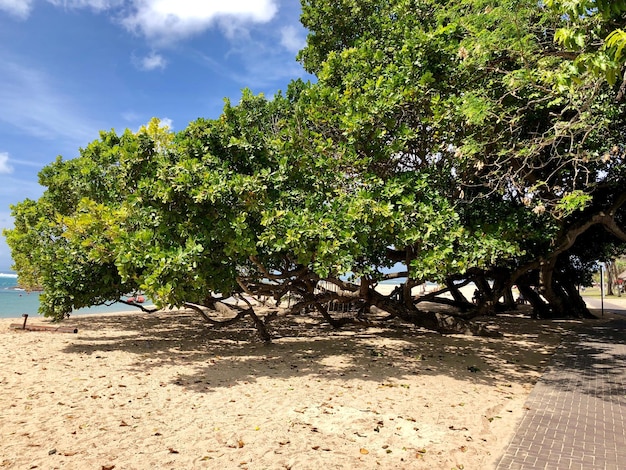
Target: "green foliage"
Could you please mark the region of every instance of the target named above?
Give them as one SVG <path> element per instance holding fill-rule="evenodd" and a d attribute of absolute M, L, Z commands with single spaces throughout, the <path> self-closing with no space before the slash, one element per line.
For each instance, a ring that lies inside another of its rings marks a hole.
<path fill-rule="evenodd" d="M 567 50 L 574 51 L 578 54 L 574 61 L 578 73 L 590 72 L 606 79 L 612 86 L 620 79 L 625 60 L 624 47 L 626 40 L 624 33 L 617 25 L 623 24 L 623 16 L 626 11 L 626 1 L 620 0 L 547 0 L 546 4 L 556 14 L 560 14 L 564 25 L 557 30 L 554 36 L 555 42 Z"/>
<path fill-rule="evenodd" d="M 592 196 L 586 193 L 581 190 L 576 190 L 569 193 L 565 194 L 557 204 L 557 210 L 561 211 L 564 216 L 568 216 L 576 211 L 580 211 L 584 209 L 592 200 Z"/>
<path fill-rule="evenodd" d="M 605 45 L 606 48 L 617 63 L 624 63 L 625 57 L 624 49 L 626 46 L 626 32 L 621 29 L 616 29 L 609 34 L 606 38 Z"/>
<path fill-rule="evenodd" d="M 410 281 L 443 280 L 485 273 L 522 270 L 541 257 L 550 257 L 570 228 L 613 203 L 612 189 L 621 187 L 625 175 L 622 132 L 625 114 L 609 84 L 617 80 L 624 48 L 624 33 L 613 25 L 625 2 L 551 1 L 545 7 L 533 0 L 394 0 L 304 0 L 302 22 L 309 30 L 308 43 L 299 56 L 306 69 L 317 74 L 317 84 L 297 81 L 271 99 L 244 90 L 238 103 L 226 100 L 222 114 L 215 119 L 198 119 L 176 134 L 154 120 L 137 132 L 103 132 L 73 160 L 58 159 L 40 172 L 40 183 L 47 188 L 40 201 L 24 201 L 13 208 L 15 228 L 6 232 L 22 285 L 45 288 L 42 313 L 59 318 L 75 308 L 114 300 L 125 293 L 142 290 L 159 305 L 180 306 L 186 302 L 209 303 L 212 297 L 271 284 L 277 298 L 292 288 L 312 295 L 317 280 L 351 277 L 376 282 L 400 260 L 408 269 Z M 588 255 L 577 257 L 586 266 Z"/>

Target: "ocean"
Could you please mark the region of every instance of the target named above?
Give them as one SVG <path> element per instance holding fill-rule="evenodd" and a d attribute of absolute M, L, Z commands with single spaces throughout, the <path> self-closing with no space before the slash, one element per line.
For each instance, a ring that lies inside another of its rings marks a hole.
<path fill-rule="evenodd" d="M 39 293 L 35 292 L 29 293 L 17 288 L 17 275 L 12 273 L 0 273 L 0 318 L 19 318 L 25 313 L 32 317 L 36 317 L 40 316 L 38 312 L 39 304 Z M 103 305 L 80 309 L 73 311 L 72 315 L 77 314 L 102 313 L 131 311 L 135 308 L 122 303 L 116 303 L 109 306 Z"/>

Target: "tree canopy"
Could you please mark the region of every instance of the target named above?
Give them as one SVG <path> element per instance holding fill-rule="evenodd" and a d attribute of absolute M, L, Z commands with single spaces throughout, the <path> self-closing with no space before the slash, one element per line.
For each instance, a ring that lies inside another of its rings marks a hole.
<path fill-rule="evenodd" d="M 586 280 L 596 261 L 621 252 L 626 242 L 623 85 L 618 78 L 624 68 L 621 38 L 626 2 L 501 0 L 363 0 L 302 0 L 302 22 L 309 31 L 307 44 L 297 57 L 318 80 L 313 84 L 296 81 L 269 100 L 246 89 L 236 105 L 228 101 L 217 119 L 199 119 L 176 133 L 154 120 L 137 132 L 104 132 L 71 160 L 58 159 L 39 174 L 46 193 L 37 201 L 26 200 L 13 207 L 16 227 L 5 232 L 22 286 L 43 288 L 41 311 L 60 319 L 74 308 L 114 301 L 124 294 L 142 290 L 160 306 L 189 306 L 217 324 L 203 309 L 236 294 L 245 300 L 235 319 L 250 315 L 264 340 L 270 337 L 265 323 L 249 302 L 249 296 L 297 299 L 293 311 L 315 310 L 331 325 L 391 317 L 443 332 L 489 333 L 467 321 L 473 316 L 512 307 L 511 287 L 516 284 L 532 304 L 536 316 L 589 315 L 575 287 Z M 353 314 L 337 319 L 326 308 L 330 300 L 352 304 Z M 457 287 L 472 280 L 481 292 L 477 306 L 464 297 Z M 426 281 L 439 281 L 443 290 L 424 296 L 414 294 L 412 288 Z M 425 300 L 458 306 L 459 313 L 438 313 L 423 307 Z M 402 283 L 390 296 L 375 290 L 379 282 L 393 279 Z M 450 291 L 452 299 L 438 295 Z"/>

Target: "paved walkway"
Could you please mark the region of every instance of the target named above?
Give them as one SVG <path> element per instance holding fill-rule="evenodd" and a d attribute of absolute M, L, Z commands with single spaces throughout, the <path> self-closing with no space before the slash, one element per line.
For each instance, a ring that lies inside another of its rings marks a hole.
<path fill-rule="evenodd" d="M 600 325 L 587 327 L 569 335 L 564 336 L 550 366 L 538 382 L 526 401 L 527 410 L 510 444 L 496 466 L 496 470 L 513 469 L 556 469 L 613 470 L 626 469 L 626 317 Z"/>

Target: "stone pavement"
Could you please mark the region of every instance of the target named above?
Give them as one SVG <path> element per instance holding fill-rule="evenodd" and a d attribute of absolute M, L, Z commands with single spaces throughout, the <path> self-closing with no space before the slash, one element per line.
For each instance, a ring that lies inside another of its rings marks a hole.
<path fill-rule="evenodd" d="M 626 317 L 594 326 L 587 326 L 564 336 L 561 345 L 553 357 L 552 362 L 527 399 L 526 406 L 527 410 L 504 454 L 496 465 L 496 470 L 523 469 L 558 469 L 611 470 L 626 469 Z"/>

